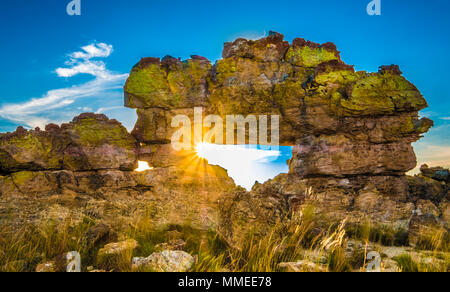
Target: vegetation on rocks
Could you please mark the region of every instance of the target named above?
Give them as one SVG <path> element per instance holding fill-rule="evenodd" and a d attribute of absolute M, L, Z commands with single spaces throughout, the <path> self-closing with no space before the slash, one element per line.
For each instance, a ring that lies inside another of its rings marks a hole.
<path fill-rule="evenodd" d="M 64 270 L 64 253 L 75 250 L 81 254 L 84 271 L 183 270 L 202 271 L 360 271 L 367 267 L 368 251 L 377 251 L 383 258 L 383 270 L 448 270 L 448 253 L 450 209 L 449 169 L 422 167 L 420 175 L 411 178 L 405 175 L 418 164 L 412 144 L 434 125 L 431 120 L 419 117 L 419 112 L 428 105 L 418 89 L 403 77 L 398 65 L 381 66 L 378 73 L 357 72 L 342 61 L 336 47 L 332 43 L 318 44 L 296 38 L 290 45 L 281 34 L 271 32 L 268 37 L 256 41 L 241 39 L 225 44 L 223 58 L 213 65 L 205 58 L 195 55 L 185 62 L 169 56 L 163 58 L 143 58 L 132 70 L 124 89 L 126 106 L 138 109 L 138 122 L 131 134 L 118 122 L 101 115 L 86 113 L 74 118 L 72 122 L 28 131 L 20 127 L 13 133 L 0 134 L 0 269 L 5 270 Z M 223 168 L 210 165 L 193 151 L 176 151 L 169 145 L 174 130 L 169 126 L 172 117 L 179 114 L 192 115 L 193 107 L 203 107 L 204 113 L 218 115 L 280 115 L 280 144 L 293 146 L 293 157 L 289 161 L 289 172 L 262 184 L 257 183 L 250 192 L 236 186 Z M 140 172 L 135 171 L 138 161 L 148 162 L 150 169 Z"/>

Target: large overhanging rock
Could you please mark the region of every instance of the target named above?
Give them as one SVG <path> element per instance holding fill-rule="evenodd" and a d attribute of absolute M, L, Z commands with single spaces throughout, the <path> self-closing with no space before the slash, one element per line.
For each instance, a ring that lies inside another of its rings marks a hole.
<path fill-rule="evenodd" d="M 382 66 L 378 73 L 355 72 L 354 68 L 341 61 L 339 52 L 331 42 L 321 45 L 296 38 L 291 45 L 280 34 L 271 33 L 269 37 L 255 41 L 239 39 L 231 43 L 226 43 L 222 59 L 213 66 L 204 58 L 196 56 L 184 62 L 167 56 L 161 61 L 156 58 L 143 58 L 132 70 L 125 86 L 125 103 L 128 107 L 137 108 L 138 121 L 132 134 L 142 143 L 153 145 L 153 152 L 167 149 L 166 156 L 177 157 L 177 153 L 162 145 L 170 143 L 174 128 L 170 127 L 172 118 L 178 114 L 185 114 L 192 118 L 194 107 L 204 107 L 204 115 L 213 114 L 221 116 L 225 120 L 226 115 L 280 115 L 280 144 L 295 146 L 293 158 L 290 162 L 291 172 L 305 177 L 312 176 L 401 175 L 417 166 L 411 143 L 419 139 L 433 124 L 432 120 L 418 118 L 418 111 L 427 107 L 427 103 L 416 87 L 405 79 L 397 66 Z M 141 158 L 159 165 L 165 163 L 157 159 L 151 160 L 146 150 Z M 156 151 L 155 144 L 160 146 Z"/>

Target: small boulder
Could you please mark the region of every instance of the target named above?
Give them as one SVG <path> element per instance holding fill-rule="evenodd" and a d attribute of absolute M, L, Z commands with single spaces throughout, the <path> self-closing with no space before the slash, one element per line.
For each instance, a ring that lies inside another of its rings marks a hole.
<path fill-rule="evenodd" d="M 179 239 L 177 240 L 173 240 L 166 243 L 163 243 L 156 245 L 155 249 L 158 251 L 170 250 L 173 251 L 182 251 L 184 248 L 186 244 L 184 240 Z"/>
<path fill-rule="evenodd" d="M 328 272 L 328 270 L 326 267 L 319 265 L 307 260 L 301 260 L 303 261 L 294 262 L 280 263 L 278 267 L 283 268 L 288 272 Z"/>
<path fill-rule="evenodd" d="M 416 204 L 416 208 L 415 213 L 420 216 L 425 215 L 429 215 L 437 217 L 441 216 L 440 215 L 440 211 L 431 201 L 427 200 L 419 200 Z"/>
<path fill-rule="evenodd" d="M 92 247 L 98 244 L 103 241 L 105 241 L 114 235 L 111 229 L 108 225 L 104 224 L 99 224 L 90 228 L 84 235 L 82 239 L 83 243 L 88 247 Z"/>
<path fill-rule="evenodd" d="M 412 177 L 410 176 L 407 177 L 409 186 L 409 201 L 429 200 L 436 202 L 440 201 L 445 195 L 444 188 L 443 184 L 440 182 L 425 176 L 420 175 Z"/>
<path fill-rule="evenodd" d="M 442 202 L 439 207 L 442 215 L 442 220 L 443 220 L 446 227 L 446 228 L 450 229 L 450 202 L 445 200 L 445 201 Z"/>
<path fill-rule="evenodd" d="M 133 251 L 138 247 L 138 243 L 136 240 L 130 239 L 129 240 L 108 244 L 103 247 L 105 248 L 100 249 L 98 254 L 99 256 L 106 255 L 120 254 L 120 253 L 129 251 Z"/>
<path fill-rule="evenodd" d="M 58 268 L 57 269 L 57 265 L 54 261 L 50 261 L 48 262 L 42 263 L 37 266 L 36 268 L 36 272 L 39 273 L 52 273 L 57 272 Z"/>
<path fill-rule="evenodd" d="M 171 251 L 167 250 L 160 253 L 155 253 L 146 258 L 134 258 L 132 264 L 134 270 L 142 269 L 157 272 L 189 272 L 195 263 L 195 259 L 189 254 L 185 252 L 181 251 Z"/>
<path fill-rule="evenodd" d="M 99 250 L 97 257 L 97 266 L 103 269 L 108 270 L 112 270 L 117 268 L 117 266 L 124 262 L 127 258 L 131 258 L 132 255 L 135 249 L 139 246 L 137 241 L 133 240 L 134 239 L 130 239 L 122 242 L 112 243 L 107 245 L 103 248 Z"/>

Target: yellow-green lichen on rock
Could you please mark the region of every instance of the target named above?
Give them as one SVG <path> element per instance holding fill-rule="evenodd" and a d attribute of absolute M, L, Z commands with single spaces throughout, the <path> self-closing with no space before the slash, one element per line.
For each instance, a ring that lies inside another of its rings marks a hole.
<path fill-rule="evenodd" d="M 144 59 L 137 65 L 132 70 L 124 88 L 125 94 L 125 102 L 126 106 L 134 108 L 150 108 L 154 107 L 167 108 L 178 108 L 194 106 L 200 106 L 204 104 L 207 76 L 212 66 L 210 62 L 205 59 L 201 59 L 195 58 L 182 62 L 177 59 L 168 56 L 162 60 L 152 58 L 151 61 Z"/>
<path fill-rule="evenodd" d="M 73 125 L 70 131 L 79 144 L 87 146 L 99 146 L 103 144 L 108 144 L 129 149 L 134 149 L 136 143 L 129 134 L 126 128 L 118 123 L 111 122 L 109 123 L 101 123 L 99 119 L 94 116 L 78 119 Z"/>
<path fill-rule="evenodd" d="M 62 150 L 69 144 L 68 140 L 64 136 L 57 133 L 40 131 L 39 129 L 28 131 L 20 127 L 14 132 L 3 135 L 0 139 L 0 172 L 2 168 L 8 172 L 26 169 L 36 170 L 51 169 L 62 169 Z"/>
<path fill-rule="evenodd" d="M 71 170 L 90 170 L 113 169 L 132 170 L 137 167 L 137 143 L 135 139 L 118 121 L 108 119 L 105 115 L 100 115 L 87 113 L 76 117 L 71 123 L 62 125 L 62 129 L 70 136 L 71 143 L 64 153 L 64 164 Z"/>
<path fill-rule="evenodd" d="M 31 171 L 22 171 L 20 172 L 16 172 L 11 174 L 11 178 L 15 186 L 20 192 L 27 193 L 34 193 L 49 192 L 54 191 L 54 185 L 57 181 L 50 181 L 45 172 Z"/>
<path fill-rule="evenodd" d="M 150 66 L 140 69 L 135 69 L 131 72 L 129 77 L 125 86 L 125 92 L 133 96 L 133 98 L 128 100 L 127 106 L 132 107 L 136 107 L 142 105 L 149 106 L 174 106 L 171 94 L 166 72 L 162 70 L 161 66 L 157 64 L 151 64 Z"/>
<path fill-rule="evenodd" d="M 367 75 L 356 82 L 350 89 L 348 99 L 341 100 L 341 106 L 343 107 L 345 115 L 374 115 L 393 114 L 394 112 L 413 111 L 417 111 L 426 107 L 427 103 L 416 87 L 409 82 L 402 76 L 389 74 L 372 73 Z"/>
<path fill-rule="evenodd" d="M 338 60 L 339 58 L 335 52 L 326 49 L 321 47 L 316 48 L 307 46 L 305 46 L 298 48 L 290 47 L 285 56 L 286 61 L 296 66 L 305 67 L 316 67 L 321 63 L 333 60 Z"/>
<path fill-rule="evenodd" d="M 358 75 L 354 72 L 347 70 L 340 70 L 338 71 L 333 71 L 325 73 L 322 73 L 318 75 L 314 78 L 314 81 L 322 85 L 336 84 L 341 85 L 347 85 L 345 84 L 356 82 L 358 79 Z"/>

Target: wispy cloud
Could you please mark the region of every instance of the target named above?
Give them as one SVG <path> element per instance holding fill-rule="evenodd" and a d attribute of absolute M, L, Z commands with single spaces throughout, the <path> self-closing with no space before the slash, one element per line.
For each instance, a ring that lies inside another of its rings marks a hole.
<path fill-rule="evenodd" d="M 60 77 L 68 78 L 81 74 L 93 75 L 94 79 L 84 83 L 65 88 L 56 89 L 50 90 L 40 98 L 33 98 L 28 101 L 21 103 L 15 103 L 3 104 L 0 108 L 0 117 L 25 126 L 32 127 L 44 127 L 48 122 L 60 123 L 69 120 L 75 115 L 88 109 L 112 108 L 116 108 L 122 104 L 122 97 L 121 90 L 124 82 L 128 74 L 113 72 L 107 69 L 105 63 L 96 58 L 107 58 L 113 53 L 113 46 L 103 43 L 94 43 L 83 47 L 78 51 L 68 54 L 68 59 L 65 63 L 65 67 L 57 68 L 54 72 Z"/>
<path fill-rule="evenodd" d="M 450 120 L 450 117 L 441 117 L 442 120 Z"/>
<path fill-rule="evenodd" d="M 267 32 L 265 30 L 263 33 L 255 31 L 245 31 L 237 34 L 233 35 L 230 37 L 230 41 L 233 41 L 237 39 L 238 38 L 243 38 L 249 40 L 258 40 L 267 36 Z"/>

